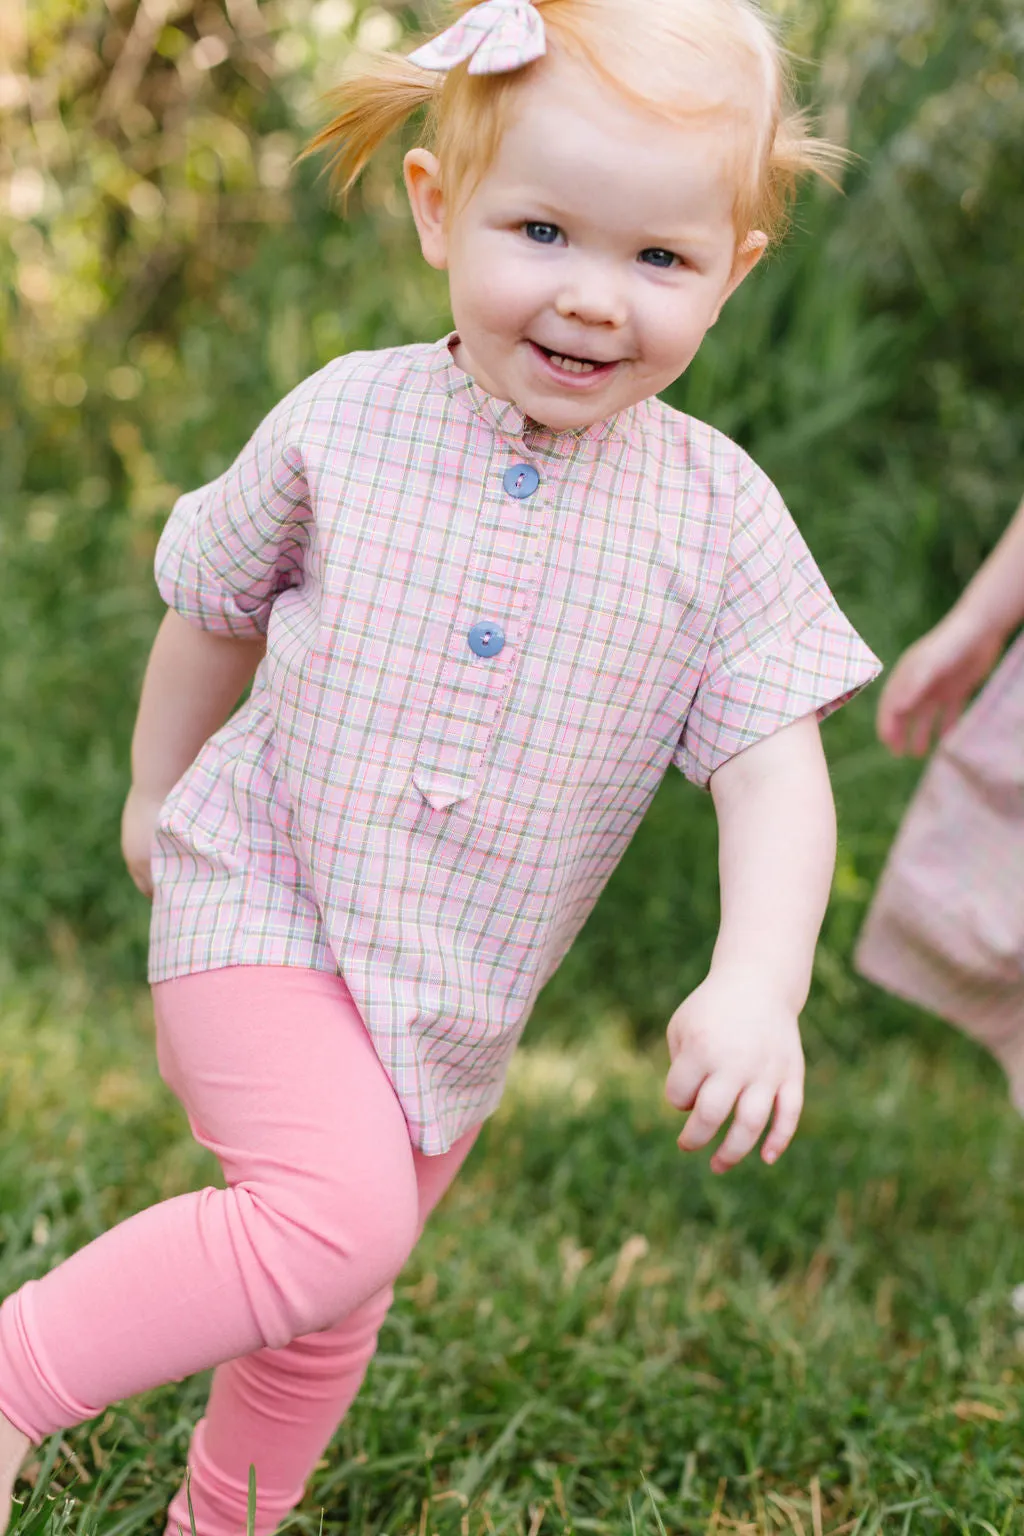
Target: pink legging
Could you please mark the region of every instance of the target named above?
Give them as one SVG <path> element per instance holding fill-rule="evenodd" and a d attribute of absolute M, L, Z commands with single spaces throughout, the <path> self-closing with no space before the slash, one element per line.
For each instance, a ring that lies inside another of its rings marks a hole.
<path fill-rule="evenodd" d="M 124 1221 L 39 1280 L 25 1285 L 0 1306 L 0 1411 L 34 1440 L 92 1417 L 121 1398 L 216 1365 L 207 1412 L 195 1431 L 188 1459 L 198 1536 L 238 1536 L 244 1531 L 249 1465 L 257 1468 L 257 1533 L 272 1531 L 301 1497 L 306 1480 L 361 1385 L 397 1277 L 432 1210 L 469 1152 L 476 1132 L 464 1136 L 446 1155 L 428 1158 L 412 1148 L 403 1114 L 344 983 L 333 975 L 286 967 L 241 967 L 196 974 L 154 987 L 160 1073 L 185 1107 L 197 1140 L 217 1155 L 228 1186 L 173 1198 Z M 171 1504 L 168 1530 L 190 1529 L 183 1487 Z"/>

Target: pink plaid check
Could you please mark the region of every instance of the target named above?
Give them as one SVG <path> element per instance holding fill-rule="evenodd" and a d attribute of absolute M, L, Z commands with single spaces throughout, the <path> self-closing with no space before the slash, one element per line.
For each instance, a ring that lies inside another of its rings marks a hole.
<path fill-rule="evenodd" d="M 569 948 L 673 761 L 698 785 L 732 755 L 807 713 L 827 714 L 878 673 L 878 664 L 838 609 L 776 490 L 728 438 L 652 399 L 584 432 L 552 434 L 485 393 L 455 365 L 446 342 L 341 357 L 293 391 L 266 419 L 235 463 L 218 480 L 178 500 L 159 545 L 156 574 L 164 599 L 189 620 L 210 630 L 268 638 L 250 699 L 205 747 L 165 803 L 157 836 L 151 974 L 154 980 L 235 964 L 290 964 L 342 972 L 424 1152 L 439 1153 L 497 1106 L 509 1059 L 541 987 Z M 504 478 L 513 466 L 532 466 L 540 478 L 533 495 L 511 495 Z M 474 655 L 468 632 L 479 623 L 503 631 L 502 649 Z"/>

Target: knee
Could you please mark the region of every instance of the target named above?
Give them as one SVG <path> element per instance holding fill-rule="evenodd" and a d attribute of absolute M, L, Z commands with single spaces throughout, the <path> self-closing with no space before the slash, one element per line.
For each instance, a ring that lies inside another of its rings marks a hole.
<path fill-rule="evenodd" d="M 332 1327 L 347 1317 L 393 1281 L 405 1264 L 417 1240 L 419 1215 L 415 1176 L 411 1168 L 407 1178 L 382 1180 L 373 1176 L 307 1181 L 307 1187 L 284 1192 L 250 1184 L 246 1192 L 251 1219 L 249 1252 L 263 1298 L 256 1312 L 266 1347 L 281 1348 L 296 1338 Z"/>
<path fill-rule="evenodd" d="M 327 1327 L 297 1336 L 287 1348 L 265 1351 L 235 1363 L 235 1371 L 253 1372 L 265 1381 L 271 1376 L 280 1382 L 307 1383 L 317 1379 L 337 1382 L 352 1373 L 364 1371 L 375 1351 L 379 1332 L 393 1299 L 390 1286 L 342 1319 Z"/>

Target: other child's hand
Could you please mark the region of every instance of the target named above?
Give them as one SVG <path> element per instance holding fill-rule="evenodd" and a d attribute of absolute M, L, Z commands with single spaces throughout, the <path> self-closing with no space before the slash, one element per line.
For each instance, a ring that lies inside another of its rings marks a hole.
<path fill-rule="evenodd" d="M 731 1128 L 709 1164 L 714 1172 L 724 1172 L 740 1161 L 756 1144 L 775 1113 L 761 1153 L 764 1163 L 773 1164 L 787 1147 L 797 1127 L 803 1104 L 804 1062 L 797 1014 L 791 1005 L 767 992 L 762 977 L 730 968 L 712 972 L 675 1012 L 667 1028 L 671 1064 L 665 1089 L 669 1103 L 690 1115 L 677 1143 L 684 1152 L 706 1146 L 733 1113 Z"/>
<path fill-rule="evenodd" d="M 938 624 L 901 655 L 886 683 L 879 702 L 877 724 L 879 739 L 896 755 L 922 756 L 931 746 L 933 735 L 940 739 L 955 723 L 975 689 L 988 675 L 1001 653 L 1005 636 L 979 625 L 955 608 Z"/>

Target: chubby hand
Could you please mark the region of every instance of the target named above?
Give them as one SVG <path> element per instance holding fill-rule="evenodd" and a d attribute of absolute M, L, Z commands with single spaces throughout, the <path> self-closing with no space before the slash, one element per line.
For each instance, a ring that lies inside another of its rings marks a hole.
<path fill-rule="evenodd" d="M 723 1172 L 734 1166 L 754 1147 L 775 1113 L 760 1155 L 766 1164 L 774 1163 L 793 1139 L 803 1105 L 804 1062 L 796 1010 L 767 987 L 763 976 L 728 967 L 712 972 L 675 1012 L 667 1028 L 671 1063 L 666 1085 L 666 1098 L 677 1109 L 691 1112 L 677 1143 L 684 1152 L 706 1146 L 733 1113 L 732 1126 L 711 1161 L 712 1172 Z"/>
<path fill-rule="evenodd" d="M 152 897 L 151 855 L 154 832 L 162 801 L 158 798 L 145 794 L 133 786 L 126 800 L 122 816 L 121 831 L 122 853 L 132 879 L 142 894 L 148 898 Z"/>

